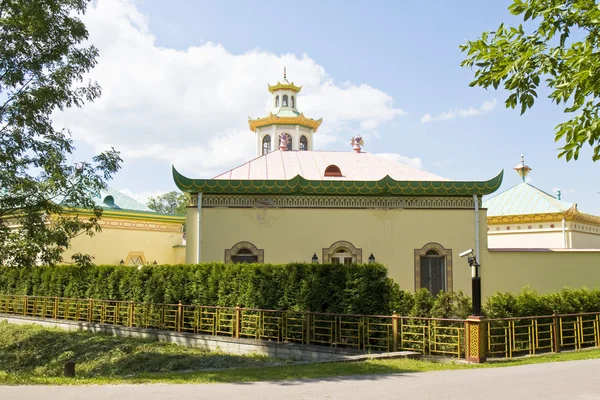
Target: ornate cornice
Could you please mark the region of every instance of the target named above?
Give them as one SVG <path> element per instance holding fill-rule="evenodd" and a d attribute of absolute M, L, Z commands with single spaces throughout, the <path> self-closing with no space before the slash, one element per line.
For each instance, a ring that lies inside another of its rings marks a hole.
<path fill-rule="evenodd" d="M 324 196 L 328 195 L 347 196 L 383 196 L 387 195 L 398 196 L 481 196 L 493 193 L 501 186 L 503 175 L 503 171 L 495 177 L 487 181 L 397 181 L 388 176 L 376 181 L 315 180 L 308 180 L 298 175 L 288 180 L 246 180 L 214 179 L 191 179 L 181 175 L 173 166 L 172 171 L 174 180 L 178 188 L 184 192 L 190 193 L 217 194 L 244 194 L 248 195 L 257 194 L 284 195 L 311 195 Z"/>
<path fill-rule="evenodd" d="M 472 197 L 386 197 L 352 196 L 293 196 L 229 195 L 202 195 L 202 208 L 224 207 L 231 208 L 316 208 L 369 209 L 466 209 L 472 210 L 474 206 Z M 191 206 L 197 206 L 197 196 L 191 195 Z"/>
<path fill-rule="evenodd" d="M 249 127 L 251 131 L 255 132 L 257 128 L 265 126 L 277 124 L 286 125 L 299 125 L 307 127 L 313 129 L 315 132 L 321 124 L 323 119 L 316 120 L 305 117 L 303 113 L 297 116 L 291 117 L 279 117 L 270 112 L 269 116 L 257 119 L 248 119 Z"/>
<path fill-rule="evenodd" d="M 268 85 L 268 88 L 269 92 L 273 93 L 274 91 L 281 90 L 290 90 L 297 93 L 301 91 L 302 87 L 303 86 L 295 86 L 293 82 L 291 83 L 283 83 L 279 82 L 275 85 Z"/>
<path fill-rule="evenodd" d="M 153 222 L 182 224 L 186 221 L 186 215 L 180 215 L 162 214 L 150 212 L 137 211 L 114 209 L 103 209 L 102 216 L 101 218 L 112 218 L 132 220 L 139 220 Z M 94 212 L 84 209 L 71 209 L 66 210 L 65 214 L 73 215 L 92 216 Z"/>
<path fill-rule="evenodd" d="M 183 232 L 181 223 L 177 224 L 169 223 L 136 221 L 126 220 L 106 219 L 102 219 L 97 222 L 104 229 L 113 229 L 136 230 L 151 231 L 166 232 L 181 233 Z"/>
<path fill-rule="evenodd" d="M 533 222 L 556 222 L 561 221 L 564 219 L 568 221 L 575 221 L 600 226 L 600 217 L 588 214 L 582 213 L 578 211 L 576 205 L 563 212 L 557 213 L 547 213 L 525 214 L 517 215 L 495 216 L 491 216 L 487 218 L 488 225 L 494 225 L 520 223 Z"/>
<path fill-rule="evenodd" d="M 566 213 L 542 213 L 538 214 L 509 215 L 505 216 L 495 216 L 487 217 L 487 221 L 488 225 L 512 224 L 513 223 L 540 222 L 549 222 L 560 221 L 566 217 Z"/>
<path fill-rule="evenodd" d="M 575 213 L 571 219 L 578 222 L 585 223 L 593 225 L 600 226 L 600 217 L 598 216 L 591 215 L 589 214 L 581 213 L 575 209 Z"/>

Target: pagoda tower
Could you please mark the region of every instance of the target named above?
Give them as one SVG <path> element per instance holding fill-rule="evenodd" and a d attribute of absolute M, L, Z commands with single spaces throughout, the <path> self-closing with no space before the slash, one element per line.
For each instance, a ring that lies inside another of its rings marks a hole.
<path fill-rule="evenodd" d="M 322 122 L 322 119 L 316 120 L 305 117 L 303 113 L 298 111 L 298 95 L 302 88 L 291 83 L 287 80 L 285 67 L 284 69 L 283 82 L 279 82 L 275 85 L 268 85 L 268 90 L 272 94 L 271 109 L 268 116 L 256 119 L 249 118 L 249 129 L 256 133 L 257 143 L 257 157 L 265 155 L 274 150 L 288 151 L 308 151 L 313 150 L 313 136 Z"/>

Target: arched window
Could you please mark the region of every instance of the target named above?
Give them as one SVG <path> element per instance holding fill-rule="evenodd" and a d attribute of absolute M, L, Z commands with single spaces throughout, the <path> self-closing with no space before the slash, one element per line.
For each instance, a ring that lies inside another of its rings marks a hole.
<path fill-rule="evenodd" d="M 415 249 L 415 291 L 422 288 L 428 289 L 433 295 L 437 295 L 441 291 L 446 291 L 451 292 L 453 284 L 452 269 L 452 249 L 446 249 L 438 243 L 428 243 L 421 249 Z"/>
<path fill-rule="evenodd" d="M 362 263 L 362 249 L 358 249 L 351 243 L 347 241 L 339 241 L 334 243 L 328 248 L 323 248 L 323 263 L 337 263 L 347 265 L 355 263 Z"/>
<path fill-rule="evenodd" d="M 143 252 L 129 252 L 124 262 L 125 265 L 143 265 L 147 264 L 147 262 Z"/>
<path fill-rule="evenodd" d="M 262 146 L 262 155 L 264 155 L 268 154 L 271 150 L 271 139 L 270 135 L 266 135 L 263 137 Z"/>
<path fill-rule="evenodd" d="M 282 101 L 282 105 L 283 107 L 287 107 L 288 105 L 288 97 L 287 95 L 283 95 Z"/>
<path fill-rule="evenodd" d="M 291 107 L 294 108 L 295 108 L 295 100 L 294 96 L 291 96 Z"/>
<path fill-rule="evenodd" d="M 259 249 L 253 244 L 249 242 L 243 241 L 236 244 L 230 249 L 225 249 L 225 262 L 242 263 L 264 263 L 264 249 Z"/>
<path fill-rule="evenodd" d="M 305 136 L 301 136 L 300 140 L 299 149 L 299 150 L 304 151 L 308 150 L 307 138 Z M 293 97 L 292 98 L 293 100 Z"/>
<path fill-rule="evenodd" d="M 277 95 L 275 99 L 275 107 L 279 107 L 279 96 Z"/>
<path fill-rule="evenodd" d="M 342 175 L 341 171 L 339 167 L 335 165 L 330 165 L 325 169 L 324 174 L 324 176 L 327 177 L 341 177 Z"/>

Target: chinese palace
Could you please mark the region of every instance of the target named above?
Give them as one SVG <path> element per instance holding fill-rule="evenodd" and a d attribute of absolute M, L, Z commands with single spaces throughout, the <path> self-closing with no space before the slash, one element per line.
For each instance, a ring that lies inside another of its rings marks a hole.
<path fill-rule="evenodd" d="M 534 261 L 521 259 L 522 249 L 488 249 L 488 224 L 492 221 L 504 221 L 503 216 L 488 217 L 481 197 L 495 193 L 502 183 L 503 171 L 486 181 L 461 181 L 451 180 L 364 152 L 362 137 L 354 136 L 346 152 L 320 151 L 313 146 L 313 140 L 323 120 L 306 117 L 299 109 L 301 87 L 289 82 L 284 74 L 283 81 L 268 87 L 271 97 L 271 108 L 265 117 L 248 120 L 249 128 L 256 138 L 256 158 L 211 179 L 185 177 L 173 166 L 173 178 L 178 188 L 189 195 L 191 202 L 187 210 L 185 259 L 186 263 L 219 262 L 286 263 L 291 262 L 339 263 L 343 264 L 377 262 L 386 265 L 390 275 L 405 291 L 426 288 L 433 292 L 459 290 L 470 292 L 471 274 L 466 261 L 457 255 L 467 249 L 473 249 L 481 263 L 484 296 L 498 290 L 517 290 L 533 281 L 541 290 L 554 289 L 558 285 L 571 283 L 559 276 L 546 273 L 560 267 L 566 254 L 548 250 L 527 253 L 536 257 Z M 591 255 L 600 261 L 600 252 L 576 254 L 582 261 L 580 267 L 600 283 L 600 268 L 592 266 Z M 523 278 L 517 282 L 510 275 L 520 270 L 527 262 L 530 272 L 518 274 Z M 572 284 L 580 286 L 580 280 L 574 277 Z"/>

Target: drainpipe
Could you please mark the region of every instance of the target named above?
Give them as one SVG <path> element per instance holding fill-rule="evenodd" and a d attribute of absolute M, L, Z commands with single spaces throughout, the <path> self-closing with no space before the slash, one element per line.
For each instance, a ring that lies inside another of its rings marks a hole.
<path fill-rule="evenodd" d="M 479 225 L 479 212 L 478 197 L 475 193 L 473 196 L 474 203 L 475 221 L 475 256 L 479 263 L 481 262 L 480 257 L 480 248 Z M 472 278 L 478 277 L 477 267 L 472 267 Z"/>
<path fill-rule="evenodd" d="M 202 194 L 203 193 L 198 193 L 197 204 L 198 223 L 197 234 L 197 258 L 196 262 L 198 265 L 201 261 L 201 254 L 202 236 L 201 229 L 202 227 L 201 216 Z"/>
<path fill-rule="evenodd" d="M 568 248 L 567 245 L 566 228 L 566 220 L 563 216 L 562 223 L 562 230 L 564 249 Z"/>

